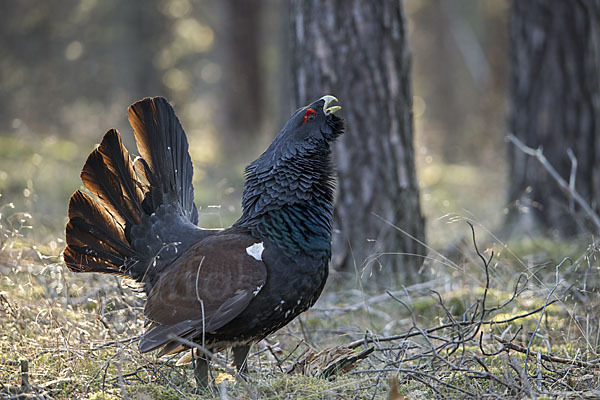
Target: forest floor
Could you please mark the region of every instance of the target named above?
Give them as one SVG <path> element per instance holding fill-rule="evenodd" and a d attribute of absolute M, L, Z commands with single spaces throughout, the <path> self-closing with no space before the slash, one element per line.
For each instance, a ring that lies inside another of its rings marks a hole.
<path fill-rule="evenodd" d="M 458 245 L 454 260 L 433 250 L 424 267 L 429 277 L 426 282 L 388 290 L 356 286 L 356 277 L 335 272 L 320 301 L 289 326 L 253 347 L 249 360 L 250 374 L 247 381 L 234 378 L 228 354 L 222 354 L 212 370 L 215 386 L 198 393 L 190 365 L 177 365 L 178 356 L 158 359 L 154 354 L 139 354 L 136 341 L 143 330 L 142 297 L 116 277 L 71 274 L 60 259 L 61 244 L 36 245 L 16 230 L 4 230 L 0 250 L 0 398 L 113 399 L 176 399 L 180 398 L 261 399 L 301 398 L 322 399 L 535 398 L 599 398 L 600 304 L 597 292 L 599 247 L 582 242 L 556 242 L 533 238 L 508 245 L 488 240 L 476 250 L 468 224 L 463 223 L 468 239 Z M 478 226 L 474 230 L 484 238 L 484 231 Z"/>
<path fill-rule="evenodd" d="M 179 357 L 161 358 L 137 351 L 137 341 L 143 329 L 143 297 L 117 277 L 69 273 L 60 256 L 68 195 L 79 185 L 76 174 L 64 174 L 64 170 L 77 171 L 86 156 L 71 142 L 50 139 L 36 142 L 35 151 L 20 141 L 0 137 L 0 312 L 0 399 L 283 399 L 307 399 L 600 398 L 600 299 L 597 292 L 600 280 L 599 246 L 592 236 L 570 241 L 531 236 L 505 242 L 489 233 L 502 217 L 502 171 L 484 171 L 465 166 L 444 166 L 428 163 L 419 166 L 423 205 L 428 221 L 428 243 L 432 246 L 423 268 L 424 282 L 407 286 L 400 282 L 383 284 L 375 278 L 360 277 L 362 271 L 333 272 L 319 302 L 289 325 L 252 348 L 247 381 L 235 379 L 228 354 L 221 354 L 211 370 L 215 385 L 199 393 L 190 365 L 176 365 Z M 228 189 L 239 186 L 239 182 L 215 181 L 197 185 L 197 204 L 222 204 L 201 210 L 207 221 L 226 226 L 232 220 L 240 193 Z M 200 190 L 213 185 L 230 197 L 219 198 Z M 475 238 L 468 223 L 474 224 Z"/>

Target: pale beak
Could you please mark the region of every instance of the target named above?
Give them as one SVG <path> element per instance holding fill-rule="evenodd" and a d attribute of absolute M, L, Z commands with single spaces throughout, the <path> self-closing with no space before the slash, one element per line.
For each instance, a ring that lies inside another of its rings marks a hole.
<path fill-rule="evenodd" d="M 340 106 L 333 106 L 329 107 L 330 104 L 334 102 L 338 102 L 338 99 L 335 97 L 330 95 L 326 95 L 319 99 L 324 101 L 323 111 L 326 116 L 332 114 L 333 114 L 338 111 L 343 107 Z"/>

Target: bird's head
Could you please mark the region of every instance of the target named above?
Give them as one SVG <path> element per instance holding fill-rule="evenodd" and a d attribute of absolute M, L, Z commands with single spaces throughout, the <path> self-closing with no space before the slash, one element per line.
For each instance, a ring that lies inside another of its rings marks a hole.
<path fill-rule="evenodd" d="M 334 96 L 326 95 L 310 104 L 297 110 L 288 121 L 278 136 L 283 136 L 287 140 L 299 143 L 308 140 L 321 140 L 332 141 L 343 133 L 343 120 L 335 114 L 342 107 L 335 104 L 339 101 Z"/>
<path fill-rule="evenodd" d="M 334 114 L 341 109 L 335 97 L 327 95 L 296 111 L 291 117 L 266 151 L 246 168 L 246 178 L 242 203 L 244 214 L 239 222 L 243 223 L 250 219 L 258 217 L 271 210 L 278 209 L 285 205 L 318 200 L 324 204 L 332 203 L 334 187 L 334 172 L 331 160 L 331 151 L 330 144 L 344 132 L 343 119 Z"/>
<path fill-rule="evenodd" d="M 316 151 L 329 150 L 329 144 L 342 134 L 344 130 L 344 123 L 342 118 L 334 114 L 342 108 L 338 105 L 334 105 L 339 101 L 333 96 L 327 95 L 295 111 L 266 151 L 253 164 L 261 167 L 272 166 L 281 161 L 293 159 L 306 154 L 310 154 Z"/>

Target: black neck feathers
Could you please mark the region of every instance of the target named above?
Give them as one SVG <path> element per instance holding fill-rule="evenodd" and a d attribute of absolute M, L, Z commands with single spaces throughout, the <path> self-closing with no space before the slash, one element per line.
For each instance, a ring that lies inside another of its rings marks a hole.
<path fill-rule="evenodd" d="M 246 168 L 246 178 L 242 202 L 243 214 L 236 224 L 249 227 L 259 235 L 275 243 L 291 256 L 301 252 L 311 255 L 321 255 L 325 252 L 329 257 L 330 249 L 335 181 L 330 152 L 329 143 L 323 140 L 314 140 L 293 152 L 286 152 L 277 158 L 276 149 L 271 147 L 258 159 Z"/>

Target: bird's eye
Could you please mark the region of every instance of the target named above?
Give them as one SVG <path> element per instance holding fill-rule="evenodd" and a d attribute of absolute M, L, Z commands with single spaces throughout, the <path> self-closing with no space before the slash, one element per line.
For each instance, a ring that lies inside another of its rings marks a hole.
<path fill-rule="evenodd" d="M 311 121 L 314 120 L 316 116 L 316 112 L 314 109 L 310 108 L 306 110 L 302 124 L 303 126 L 307 121 Z"/>

